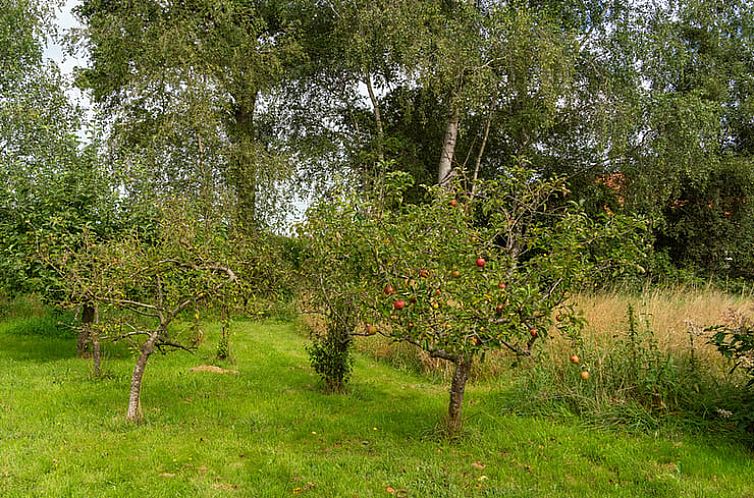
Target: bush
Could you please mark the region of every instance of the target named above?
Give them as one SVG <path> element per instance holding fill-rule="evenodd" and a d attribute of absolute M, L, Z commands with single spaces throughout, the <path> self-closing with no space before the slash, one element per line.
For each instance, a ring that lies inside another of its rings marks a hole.
<path fill-rule="evenodd" d="M 311 342 L 307 349 L 312 367 L 322 380 L 327 392 L 343 392 L 351 375 L 353 362 L 350 345 L 352 340 L 348 330 L 338 327 L 337 323 L 331 321 L 328 329 L 323 335 L 312 331 Z"/>

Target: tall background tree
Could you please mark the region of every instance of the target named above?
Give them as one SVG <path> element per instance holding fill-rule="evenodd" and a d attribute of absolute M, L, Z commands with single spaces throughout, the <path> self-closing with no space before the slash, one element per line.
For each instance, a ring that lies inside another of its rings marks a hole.
<path fill-rule="evenodd" d="M 55 232 L 64 243 L 71 243 L 85 227 L 103 237 L 114 228 L 115 201 L 106 178 L 107 174 L 99 159 L 97 137 L 92 135 L 90 145 L 84 147 L 79 137 L 82 125 L 81 112 L 66 94 L 67 84 L 54 63 L 44 58 L 43 50 L 47 34 L 53 32 L 54 2 L 7 1 L 0 15 L 0 74 L 0 218 L 0 286 L 7 292 L 43 292 L 49 299 L 55 299 L 56 289 L 53 274 L 35 254 L 38 237 Z"/>
<path fill-rule="evenodd" d="M 85 27 L 74 36 L 90 55 L 91 66 L 78 72 L 78 85 L 87 89 L 109 123 L 114 154 L 124 158 L 146 158 L 150 166 L 146 180 L 160 191 L 188 192 L 201 203 L 207 216 L 223 201 L 229 199 L 238 225 L 251 229 L 275 217 L 276 183 L 287 179 L 290 165 L 274 146 L 276 138 L 265 124 L 264 97 L 299 55 L 293 26 L 280 25 L 273 2 L 208 1 L 166 2 L 149 1 L 126 3 L 92 0 L 83 2 L 76 10 Z"/>

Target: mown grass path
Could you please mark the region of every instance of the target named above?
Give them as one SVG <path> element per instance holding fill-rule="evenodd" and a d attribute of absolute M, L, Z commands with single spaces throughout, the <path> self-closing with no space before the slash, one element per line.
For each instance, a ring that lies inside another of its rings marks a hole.
<path fill-rule="evenodd" d="M 142 395 L 147 423 L 137 426 L 124 422 L 132 357 L 126 349 L 109 349 L 106 380 L 91 380 L 89 363 L 74 357 L 74 340 L 27 333 L 35 324 L 21 319 L 0 324 L 0 496 L 99 497 L 203 496 L 422 497 L 660 496 L 737 497 L 754 496 L 754 466 L 751 453 L 741 446 L 708 437 L 676 436 L 655 437 L 589 429 L 575 421 L 514 416 L 500 409 L 508 387 L 490 383 L 469 386 L 466 409 L 466 434 L 460 442 L 450 443 L 440 438 L 435 431 L 447 405 L 446 386 L 358 357 L 350 395 L 321 395 L 304 352 L 305 341 L 288 323 L 236 323 L 233 345 L 238 375 L 191 372 L 190 368 L 210 361 L 217 333 L 212 329 L 203 347 L 194 356 L 181 352 L 151 358 Z"/>

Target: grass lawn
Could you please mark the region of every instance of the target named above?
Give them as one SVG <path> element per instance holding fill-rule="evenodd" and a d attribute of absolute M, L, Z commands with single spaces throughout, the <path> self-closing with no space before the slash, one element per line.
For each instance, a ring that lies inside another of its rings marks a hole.
<path fill-rule="evenodd" d="M 432 497 L 651 496 L 754 497 L 754 465 L 751 452 L 742 446 L 711 436 L 629 434 L 613 430 L 596 430 L 564 418 L 530 418 L 513 415 L 502 408 L 510 384 L 498 380 L 471 385 L 467 393 L 465 436 L 453 444 L 442 439 L 436 430 L 447 405 L 446 386 L 362 357 L 357 358 L 351 392 L 347 395 L 323 395 L 304 353 L 305 341 L 288 323 L 236 322 L 233 347 L 238 375 L 190 371 L 191 367 L 210 362 L 218 332 L 211 328 L 204 346 L 193 356 L 184 352 L 153 356 L 147 368 L 142 399 L 146 423 L 138 426 L 124 422 L 133 357 L 125 348 L 108 348 L 107 379 L 91 380 L 89 362 L 75 358 L 75 340 L 29 333 L 42 318 L 14 319 L 0 323 L 0 496 L 99 497 L 193 496 Z"/>

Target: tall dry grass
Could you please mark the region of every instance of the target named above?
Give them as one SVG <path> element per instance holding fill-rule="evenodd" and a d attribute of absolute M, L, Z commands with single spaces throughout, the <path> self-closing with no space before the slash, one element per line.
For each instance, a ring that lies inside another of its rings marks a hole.
<path fill-rule="evenodd" d="M 694 354 L 699 361 L 716 365 L 721 369 L 727 368 L 720 354 L 711 346 L 707 344 L 708 336 L 701 331 L 706 327 L 724 322 L 731 312 L 754 314 L 754 301 L 751 297 L 737 296 L 710 287 L 706 288 L 689 288 L 655 289 L 638 294 L 615 292 L 576 295 L 570 301 L 584 317 L 586 322 L 581 338 L 587 349 L 593 351 L 609 351 L 611 343 L 627 332 L 627 309 L 632 306 L 638 320 L 653 331 L 661 351 L 679 355 Z M 356 340 L 356 349 L 363 353 L 396 366 L 421 371 L 425 373 L 446 377 L 451 374 L 452 366 L 444 361 L 431 358 L 425 353 L 410 345 L 394 343 L 380 336 Z M 573 343 L 552 329 L 550 339 L 539 346 L 549 361 L 566 364 L 575 347 Z M 476 366 L 475 376 L 485 378 L 495 377 L 508 371 L 514 359 L 508 353 L 501 351 L 488 354 L 484 362 Z M 584 358 L 589 361 L 599 363 L 599 358 Z"/>
<path fill-rule="evenodd" d="M 746 313 L 752 313 L 754 309 L 750 298 L 728 294 L 712 288 L 700 289 L 677 288 L 647 291 L 640 295 L 632 295 L 617 293 L 609 293 L 576 296 L 572 301 L 584 315 L 588 323 L 583 336 L 603 340 L 618 331 L 624 331 L 626 327 L 627 311 L 629 304 L 641 318 L 647 321 L 653 330 L 661 348 L 668 351 L 686 351 L 689 345 L 689 327 L 702 328 L 723 322 L 731 311 Z M 710 347 L 699 344 L 702 351 L 712 351 Z"/>

